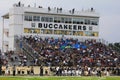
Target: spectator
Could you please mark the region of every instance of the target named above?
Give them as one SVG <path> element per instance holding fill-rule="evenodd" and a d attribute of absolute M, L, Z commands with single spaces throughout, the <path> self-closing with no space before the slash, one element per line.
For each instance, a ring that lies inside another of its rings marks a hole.
<path fill-rule="evenodd" d="M 16 66 L 14 64 L 13 69 L 13 76 L 17 75 L 16 74 Z"/>
<path fill-rule="evenodd" d="M 44 67 L 40 66 L 40 76 L 43 76 L 43 68 Z"/>

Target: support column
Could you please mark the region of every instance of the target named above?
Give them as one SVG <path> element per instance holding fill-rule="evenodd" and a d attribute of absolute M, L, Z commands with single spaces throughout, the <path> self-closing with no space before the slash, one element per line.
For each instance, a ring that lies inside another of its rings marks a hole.
<path fill-rule="evenodd" d="M 4 18 L 3 16 L 2 25 L 2 52 L 4 52 Z"/>

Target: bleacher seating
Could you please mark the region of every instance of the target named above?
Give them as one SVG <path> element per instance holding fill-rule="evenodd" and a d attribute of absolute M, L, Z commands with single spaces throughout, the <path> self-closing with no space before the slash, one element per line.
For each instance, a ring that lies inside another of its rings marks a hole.
<path fill-rule="evenodd" d="M 120 54 L 116 51 L 110 47 L 102 43 L 92 39 L 90 40 L 81 41 L 77 39 L 61 37 L 62 38 L 58 38 L 48 37 L 42 38 L 39 36 L 19 36 L 21 37 L 16 37 L 16 50 L 18 50 L 19 51 L 13 52 L 15 51 L 10 51 L 4 54 L 8 57 L 8 60 L 4 60 L 1 62 L 5 63 L 2 65 L 7 67 L 3 67 L 2 71 L 5 72 L 9 63 L 9 58 L 11 62 L 17 61 L 19 62 L 15 62 L 20 64 L 15 64 L 17 68 L 16 71 L 17 71 L 16 74 L 20 75 L 23 73 L 19 74 L 17 73 L 19 68 L 25 72 L 24 74 L 27 74 L 27 70 L 30 65 L 30 70 L 33 66 L 34 70 L 34 74 L 36 74 L 38 75 L 41 70 L 40 71 L 40 66 L 45 66 L 43 67 L 44 73 L 44 75 L 48 75 L 67 76 L 76 76 L 74 75 L 80 76 L 85 75 L 83 76 L 93 75 L 97 75 L 98 72 L 101 71 L 101 74 L 104 75 L 120 75 Z M 11 58 L 14 55 L 19 55 L 17 56 L 18 60 Z M 12 66 L 14 65 L 13 62 L 10 66 L 10 71 L 12 75 Z"/>
<path fill-rule="evenodd" d="M 31 47 L 29 51 L 32 49 L 33 51 L 32 50 L 31 54 L 34 55 L 34 64 L 37 65 L 50 66 L 78 66 L 76 65 L 83 66 L 88 66 L 93 67 L 97 66 L 104 67 L 112 67 L 119 66 L 120 64 L 120 60 L 119 62 L 120 57 L 119 53 L 116 52 L 104 44 L 103 44 L 100 42 L 96 42 L 96 40 L 87 40 L 84 42 L 79 41 L 78 39 L 69 38 L 48 38 L 42 39 L 41 37 L 37 36 L 24 36 L 22 40 L 27 44 Z"/>

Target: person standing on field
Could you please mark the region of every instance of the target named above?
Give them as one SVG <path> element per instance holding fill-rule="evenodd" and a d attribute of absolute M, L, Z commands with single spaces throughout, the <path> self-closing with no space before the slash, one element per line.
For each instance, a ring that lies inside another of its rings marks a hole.
<path fill-rule="evenodd" d="M 13 69 L 13 76 L 15 76 L 16 72 L 16 66 L 14 64 Z"/>

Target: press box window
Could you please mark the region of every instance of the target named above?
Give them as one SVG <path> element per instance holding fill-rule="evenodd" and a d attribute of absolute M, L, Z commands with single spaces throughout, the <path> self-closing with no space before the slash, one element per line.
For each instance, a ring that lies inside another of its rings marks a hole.
<path fill-rule="evenodd" d="M 73 24 L 80 24 L 80 19 L 78 18 L 73 18 Z"/>
<path fill-rule="evenodd" d="M 27 17 L 26 15 L 24 18 L 25 21 L 28 21 L 29 19 L 28 15 Z"/>
<path fill-rule="evenodd" d="M 24 19 L 26 21 L 32 21 L 32 16 L 25 16 Z"/>
<path fill-rule="evenodd" d="M 31 26 L 34 27 L 35 27 L 35 23 L 31 23 Z"/>
<path fill-rule="evenodd" d="M 99 22 L 97 19 L 93 19 L 92 21 L 91 19 L 91 25 L 98 25 L 98 21 Z"/>
<path fill-rule="evenodd" d="M 40 16 L 33 16 L 33 21 L 40 21 Z"/>
<path fill-rule="evenodd" d="M 99 33 L 97 32 L 93 32 L 93 36 L 98 37 L 99 35 Z"/>
<path fill-rule="evenodd" d="M 45 17 L 41 17 L 41 21 L 44 22 L 45 21 Z"/>
<path fill-rule="evenodd" d="M 90 24 L 90 20 L 86 19 L 85 20 L 85 24 L 88 25 Z"/>
<path fill-rule="evenodd" d="M 41 21 L 44 22 L 53 22 L 53 18 L 51 17 L 41 17 Z"/>
<path fill-rule="evenodd" d="M 93 30 L 92 26 L 89 26 L 89 30 Z"/>
<path fill-rule="evenodd" d="M 49 22 L 53 22 L 53 18 L 49 18 Z"/>

